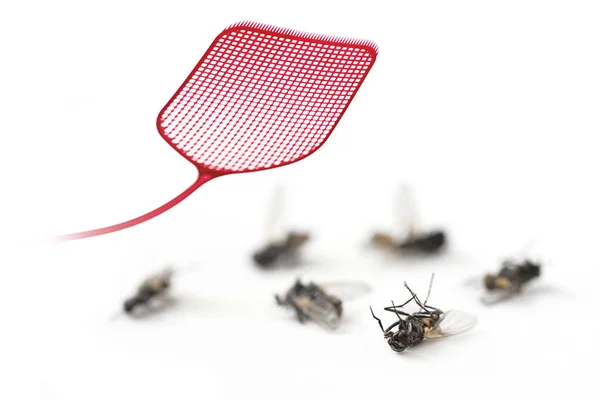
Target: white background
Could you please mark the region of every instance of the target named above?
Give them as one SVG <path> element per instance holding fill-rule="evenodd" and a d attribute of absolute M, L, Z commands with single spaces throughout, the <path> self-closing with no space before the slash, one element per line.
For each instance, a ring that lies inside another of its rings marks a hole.
<path fill-rule="evenodd" d="M 171 399 L 282 398 L 504 398 L 508 396 L 578 396 L 595 389 L 599 261 L 597 251 L 600 208 L 598 143 L 600 94 L 600 5 L 593 1 L 322 1 L 106 1 L 90 5 L 67 1 L 3 2 L 0 6 L 1 230 L 3 240 L 1 305 L 0 396 L 9 399 Z M 306 31 L 374 40 L 380 47 L 379 58 L 339 126 L 321 150 L 302 162 L 278 170 L 220 178 L 207 184 L 173 210 L 145 224 L 115 234 L 51 246 L 15 245 L 23 239 L 101 227 L 138 216 L 166 202 L 193 182 L 196 170 L 170 148 L 156 132 L 155 117 L 217 35 L 225 26 L 245 19 Z M 431 303 L 442 308 L 459 308 L 477 315 L 480 323 L 470 333 L 426 344 L 399 355 L 390 351 L 368 309 L 404 299 L 403 280 L 425 292 L 431 271 L 437 273 Z M 444 258 L 416 263 L 388 260 L 363 248 L 371 228 L 393 229 L 392 196 L 399 180 L 414 184 L 424 227 L 448 227 L 453 251 Z M 355 279 L 368 281 L 375 291 L 346 305 L 346 324 L 334 335 L 312 324 L 299 325 L 290 313 L 276 307 L 272 295 L 289 287 L 297 275 L 316 282 Z M 287 223 L 315 233 L 305 256 L 313 262 L 299 270 L 261 273 L 250 263 L 249 254 L 264 241 L 265 212 L 273 184 L 285 184 Z M 479 304 L 477 291 L 464 285 L 466 279 L 497 268 L 499 261 L 532 239 L 548 267 L 523 298 L 488 309 Z M 170 262 L 198 266 L 176 277 L 173 294 L 180 300 L 173 309 L 143 321 L 109 320 L 142 278 Z"/>

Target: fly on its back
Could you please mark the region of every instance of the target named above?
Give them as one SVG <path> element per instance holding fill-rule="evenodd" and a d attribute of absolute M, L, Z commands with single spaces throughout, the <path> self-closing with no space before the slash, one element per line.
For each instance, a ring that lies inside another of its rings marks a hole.
<path fill-rule="evenodd" d="M 421 301 L 405 282 L 404 285 L 412 296 L 401 305 L 395 305 L 392 300 L 392 306 L 385 307 L 384 310 L 395 314 L 398 319 L 385 330 L 381 321 L 370 308 L 372 315 L 377 321 L 391 349 L 396 352 L 402 352 L 408 348 L 417 345 L 426 339 L 440 338 L 465 332 L 473 328 L 477 322 L 477 318 L 469 314 L 456 310 L 443 311 L 438 308 L 427 305 L 431 291 L 433 280 L 433 274 L 425 303 Z M 413 301 L 418 305 L 420 310 L 411 314 L 401 309 Z"/>
<path fill-rule="evenodd" d="M 303 284 L 298 278 L 292 287 L 283 295 L 275 295 L 276 303 L 283 307 L 293 309 L 299 322 L 303 323 L 308 320 L 312 320 L 325 327 L 331 329 L 336 329 L 340 326 L 343 312 L 343 300 L 349 300 L 362 295 L 370 290 L 366 284 L 359 282 L 344 282 L 319 285 L 313 283 Z"/>

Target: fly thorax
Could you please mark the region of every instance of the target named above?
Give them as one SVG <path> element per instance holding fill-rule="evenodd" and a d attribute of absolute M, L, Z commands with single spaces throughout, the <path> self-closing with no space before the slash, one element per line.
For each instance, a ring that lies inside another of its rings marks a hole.
<path fill-rule="evenodd" d="M 164 286 L 163 278 L 159 277 L 154 277 L 150 279 L 142 286 L 145 286 L 145 288 L 150 290 L 154 292 L 158 292 L 162 290 Z"/>
<path fill-rule="evenodd" d="M 394 246 L 394 239 L 391 235 L 379 233 L 376 233 L 372 235 L 371 240 L 371 244 L 377 246 L 385 248 L 390 248 Z"/>
<path fill-rule="evenodd" d="M 424 337 L 427 330 L 432 329 L 429 327 L 423 327 L 425 326 L 418 322 L 420 321 L 413 321 L 415 320 L 409 322 L 411 323 L 412 329 L 410 333 L 410 341 L 412 345 L 419 343 L 423 340 Z"/>
<path fill-rule="evenodd" d="M 501 276 L 498 276 L 495 280 L 495 287 L 503 290 L 508 289 L 512 287 L 512 282 L 509 278 Z"/>
<path fill-rule="evenodd" d="M 435 318 L 427 317 L 425 318 L 420 318 L 419 321 L 423 328 L 430 328 L 434 325 L 435 321 Z"/>
<path fill-rule="evenodd" d="M 302 246 L 308 241 L 310 236 L 306 233 L 294 232 L 290 232 L 287 237 L 285 242 L 285 246 L 288 250 L 292 251 L 296 250 Z"/>

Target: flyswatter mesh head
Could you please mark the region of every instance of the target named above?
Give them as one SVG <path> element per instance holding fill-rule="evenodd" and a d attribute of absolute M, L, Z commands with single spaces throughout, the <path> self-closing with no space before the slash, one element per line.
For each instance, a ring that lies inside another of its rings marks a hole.
<path fill-rule="evenodd" d="M 219 34 L 194 69 L 159 114 L 157 124 L 159 132 L 168 143 L 199 170 L 198 180 L 189 188 L 170 202 L 147 214 L 129 221 L 109 227 L 60 237 L 56 240 L 67 240 L 99 235 L 133 226 L 156 216 L 177 204 L 205 182 L 220 175 L 263 170 L 286 165 L 306 157 L 318 149 L 330 135 L 349 105 L 374 63 L 377 55 L 377 46 L 372 42 L 305 33 L 251 22 L 233 24 Z"/>

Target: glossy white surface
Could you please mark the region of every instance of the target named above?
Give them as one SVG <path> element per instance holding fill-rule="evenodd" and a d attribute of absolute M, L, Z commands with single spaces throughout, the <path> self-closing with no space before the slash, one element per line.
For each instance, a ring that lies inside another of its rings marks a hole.
<path fill-rule="evenodd" d="M 4 134 L 0 154 L 3 188 L 0 230 L 7 246 L 2 251 L 2 332 L 0 364 L 4 366 L 0 397 L 14 399 L 219 399 L 256 397 L 267 399 L 427 397 L 482 398 L 578 396 L 595 389 L 589 364 L 598 355 L 596 311 L 600 262 L 597 251 L 600 210 L 598 142 L 600 5 L 591 1 L 416 2 L 282 1 L 162 2 L 107 1 L 94 6 L 64 1 L 1 4 L 0 106 Z M 381 49 L 374 68 L 329 141 L 308 160 L 277 170 L 213 180 L 171 211 L 138 227 L 106 236 L 47 247 L 16 247 L 10 242 L 28 235 L 58 234 L 100 227 L 142 214 L 172 198 L 194 181 L 195 170 L 161 139 L 155 129 L 155 117 L 217 35 L 227 24 L 246 19 L 307 31 L 375 40 Z M 437 273 L 430 304 L 474 313 L 479 319 L 474 330 L 394 355 L 369 312 L 406 299 L 403 280 L 424 294 L 431 271 Z M 443 258 L 417 263 L 392 261 L 363 248 L 373 228 L 393 229 L 393 195 L 400 180 L 414 184 L 424 227 L 449 227 L 452 252 Z M 277 308 L 272 295 L 288 288 L 297 275 L 314 282 L 359 279 L 370 283 L 375 291 L 345 305 L 345 323 L 333 334 L 314 324 L 298 325 L 291 312 Z M 316 234 L 305 255 L 311 263 L 301 269 L 268 273 L 253 268 L 248 255 L 263 242 L 265 207 L 274 183 L 286 184 L 285 221 L 289 226 L 310 229 Z M 475 275 L 496 270 L 502 257 L 513 254 L 532 237 L 549 265 L 524 297 L 488 309 L 477 302 L 478 293 L 464 282 Z M 174 278 L 173 294 L 178 299 L 173 308 L 144 321 L 109 320 L 140 280 L 169 262 L 199 265 Z"/>

